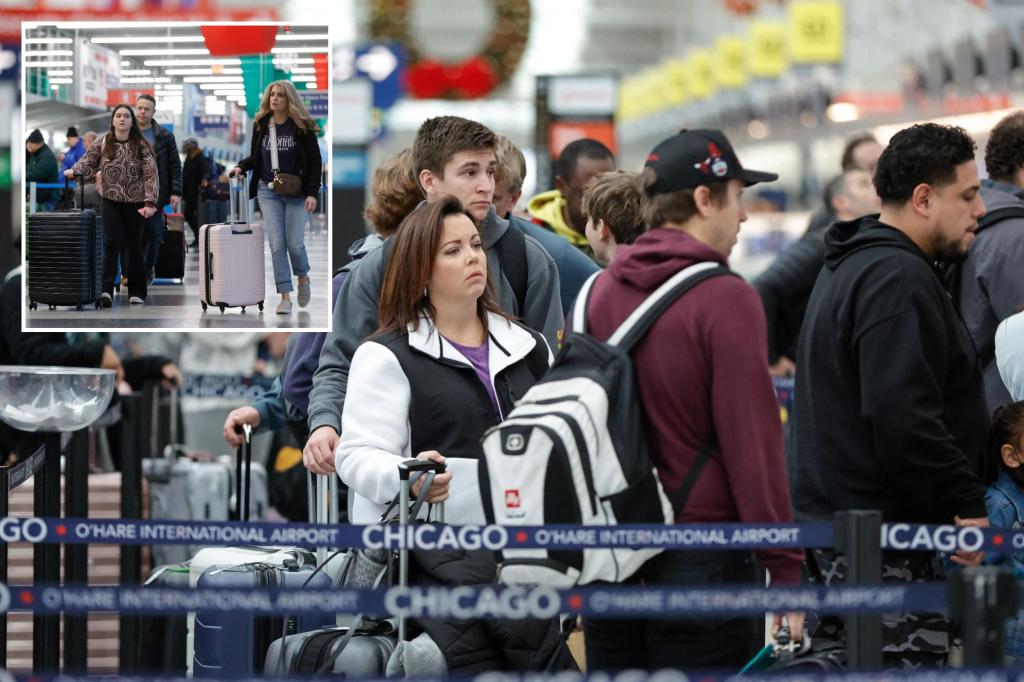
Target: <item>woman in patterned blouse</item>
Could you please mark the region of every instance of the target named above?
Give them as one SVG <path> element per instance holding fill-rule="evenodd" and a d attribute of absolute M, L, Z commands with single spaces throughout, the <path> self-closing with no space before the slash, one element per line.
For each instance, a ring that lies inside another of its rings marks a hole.
<path fill-rule="evenodd" d="M 130 304 L 143 304 L 147 296 L 146 277 L 141 244 L 141 237 L 145 222 L 156 210 L 158 178 L 154 152 L 137 125 L 134 112 L 130 106 L 121 104 L 112 111 L 110 131 L 90 145 L 85 155 L 64 174 L 69 177 L 80 176 L 84 181 L 102 171 L 101 207 L 104 235 L 104 248 L 101 305 L 111 307 L 118 257 L 123 247 L 127 253 L 128 286 Z"/>

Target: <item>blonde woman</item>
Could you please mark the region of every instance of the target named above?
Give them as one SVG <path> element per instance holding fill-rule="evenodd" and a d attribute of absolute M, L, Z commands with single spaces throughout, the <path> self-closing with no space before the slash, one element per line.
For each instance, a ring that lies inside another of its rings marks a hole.
<path fill-rule="evenodd" d="M 292 269 L 298 277 L 298 305 L 305 308 L 310 298 L 309 262 L 304 242 L 305 212 L 315 212 L 321 183 L 322 164 L 317 139 L 318 127 L 302 103 L 294 86 L 287 80 L 272 82 L 265 91 L 255 118 L 251 139 L 251 155 L 240 161 L 230 174 L 253 171 L 249 187 L 249 199 L 257 198 L 263 215 L 264 230 L 270 245 L 276 287 L 281 296 L 277 314 L 291 314 Z M 276 139 L 276 155 L 271 146 L 271 139 Z M 276 170 L 273 161 L 275 154 L 278 160 Z"/>

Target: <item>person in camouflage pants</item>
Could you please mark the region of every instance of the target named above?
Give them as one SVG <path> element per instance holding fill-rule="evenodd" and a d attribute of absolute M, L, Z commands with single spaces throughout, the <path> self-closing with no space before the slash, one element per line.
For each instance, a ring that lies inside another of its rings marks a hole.
<path fill-rule="evenodd" d="M 952 624 L 950 619 L 942 613 L 913 613 L 891 612 L 882 614 L 882 651 L 884 668 L 909 670 L 944 666 L 947 661 L 952 635 Z M 882 582 L 920 583 L 945 580 L 945 572 L 935 555 L 883 553 Z M 828 586 L 840 585 L 846 582 L 847 558 L 829 549 L 815 549 L 807 551 L 807 565 L 812 583 Z M 823 615 L 812 634 L 811 647 L 815 652 L 839 648 L 846 649 L 845 617 L 837 615 Z"/>

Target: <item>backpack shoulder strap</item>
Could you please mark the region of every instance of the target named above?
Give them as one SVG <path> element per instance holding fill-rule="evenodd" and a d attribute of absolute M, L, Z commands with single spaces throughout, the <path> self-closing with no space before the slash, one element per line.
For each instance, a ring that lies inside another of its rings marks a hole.
<path fill-rule="evenodd" d="M 636 308 L 616 330 L 607 341 L 611 345 L 620 347 L 628 352 L 644 335 L 665 310 L 690 289 L 706 279 L 721 275 L 736 275 L 725 266 L 710 261 L 694 264 L 684 269 L 666 281 Z"/>
<path fill-rule="evenodd" d="M 1008 206 L 986 213 L 979 221 L 978 232 L 1006 219 L 1015 218 L 1024 220 L 1024 203 L 1013 206 Z"/>
<path fill-rule="evenodd" d="M 498 258 L 501 268 L 512 287 L 518 307 L 517 313 L 521 318 L 525 312 L 528 277 L 528 268 L 525 236 L 522 231 L 515 227 L 510 219 L 508 228 L 496 244 Z"/>
<path fill-rule="evenodd" d="M 574 305 L 572 313 L 572 327 L 571 331 L 574 333 L 586 333 L 586 319 L 590 296 L 594 284 L 602 271 L 600 270 L 590 275 L 578 292 Z"/>

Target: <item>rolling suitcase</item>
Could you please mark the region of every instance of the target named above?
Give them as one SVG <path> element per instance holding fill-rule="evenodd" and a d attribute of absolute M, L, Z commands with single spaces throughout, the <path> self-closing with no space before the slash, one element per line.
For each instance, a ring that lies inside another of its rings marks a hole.
<path fill-rule="evenodd" d="M 317 564 L 314 553 L 306 549 L 273 547 L 211 547 L 199 551 L 190 561 L 189 586 L 196 587 L 206 572 L 214 566 L 221 570 L 246 565 L 257 565 L 281 568 L 294 565 L 307 579 Z M 208 653 L 219 650 L 220 645 L 216 641 L 220 630 L 212 628 L 213 622 L 208 617 L 201 623 L 194 612 L 187 615 L 187 624 L 185 664 L 189 675 L 198 674 L 195 666 L 197 662 L 202 665 L 208 674 L 214 674 L 218 654 Z M 234 490 L 241 491 L 241 506 L 236 504 L 232 511 L 232 518 L 249 521 L 249 511 L 253 506 L 252 486 L 249 474 L 252 470 L 251 430 L 246 426 L 243 446 L 239 450 L 235 468 Z M 231 621 L 230 628 L 249 627 L 247 623 Z M 270 580 L 279 576 L 264 569 Z M 260 655 L 260 664 L 267 648 L 264 643 Z M 265 624 L 255 630 L 261 634 L 266 628 Z M 244 580 L 233 573 L 229 578 L 237 580 Z M 328 586 L 331 579 L 324 574 L 323 578 Z M 254 581 L 260 579 L 257 575 L 248 579 Z M 226 469 L 223 463 L 213 465 Z M 308 627 L 316 627 L 323 622 L 318 622 Z M 266 639 L 266 644 L 271 641 L 273 637 Z"/>
<path fill-rule="evenodd" d="M 184 279 L 187 247 L 184 232 L 184 215 L 180 213 L 164 214 L 165 228 L 162 240 L 158 250 L 158 255 L 155 267 L 155 279 L 174 279 L 180 281 Z"/>
<path fill-rule="evenodd" d="M 389 621 L 364 619 L 362 614 L 358 614 L 344 627 L 330 627 L 283 638 L 272 643 L 268 649 L 264 669 L 268 674 L 282 676 L 310 676 L 324 674 L 348 677 L 383 678 L 388 675 L 388 664 L 399 643 L 407 640 L 405 618 L 398 618 L 397 632 Z M 444 471 L 444 464 L 411 458 L 398 465 L 401 484 L 398 498 L 394 502 L 399 508 L 399 523 L 404 525 L 416 517 L 422 501 L 416 503 L 410 514 L 410 487 L 418 476 L 427 476 L 423 487 L 428 487 L 434 475 Z M 398 552 L 398 585 L 408 586 L 409 557 L 407 548 Z M 389 553 L 389 558 L 374 581 L 374 586 L 390 584 L 389 575 L 393 569 L 394 553 Z M 438 671 L 406 671 L 408 675 L 431 675 Z M 443 522 L 443 505 L 438 505 L 438 522 Z"/>
<path fill-rule="evenodd" d="M 256 305 L 263 311 L 265 287 L 264 236 L 262 223 L 249 223 L 248 218 L 248 203 L 243 196 L 244 189 L 232 186 L 228 222 L 201 225 L 198 241 L 200 281 L 199 285 L 201 302 L 204 312 L 210 306 L 219 307 L 222 313 L 229 307 L 241 307 L 244 314 L 246 306 Z M 233 186 L 238 179 L 232 179 Z"/>
<path fill-rule="evenodd" d="M 271 642 L 283 636 L 317 628 L 333 622 L 333 617 L 322 614 L 307 614 L 283 617 L 256 617 L 250 614 L 197 611 L 194 618 L 192 676 L 197 677 L 222 677 L 226 675 L 250 675 L 262 672 L 267 650 Z M 285 550 L 285 553 L 297 552 L 296 557 L 280 560 L 238 561 L 238 555 L 232 555 L 227 565 L 215 564 L 203 569 L 195 585 L 200 588 L 295 588 L 328 589 L 332 582 L 326 572 L 316 570 L 314 563 L 298 556 L 299 550 Z M 251 505 L 251 445 L 246 430 L 244 463 L 239 452 L 235 496 L 242 501 L 236 504 L 244 520 L 249 520 Z M 229 554 L 238 550 L 229 548 L 212 553 L 218 555 Z M 193 575 L 201 563 L 194 560 L 191 570 Z"/>
<path fill-rule="evenodd" d="M 140 672 L 177 677 L 184 676 L 186 669 L 185 661 L 186 639 L 186 617 L 181 615 L 164 615 L 148 614 L 140 617 L 138 659 Z M 153 570 L 144 585 L 162 588 L 184 588 L 189 586 L 190 567 L 186 562 L 159 566 Z"/>
<path fill-rule="evenodd" d="M 102 292 L 103 237 L 102 220 L 98 212 L 92 209 L 73 208 L 69 210 L 29 214 L 27 222 L 27 287 L 30 309 L 35 310 L 40 303 L 49 305 L 51 310 L 59 306 L 72 306 L 81 311 L 87 304 L 100 308 L 99 298 Z M 68 180 L 65 176 L 65 198 L 69 193 Z M 84 182 L 78 181 L 83 193 L 81 198 L 84 203 Z"/>

